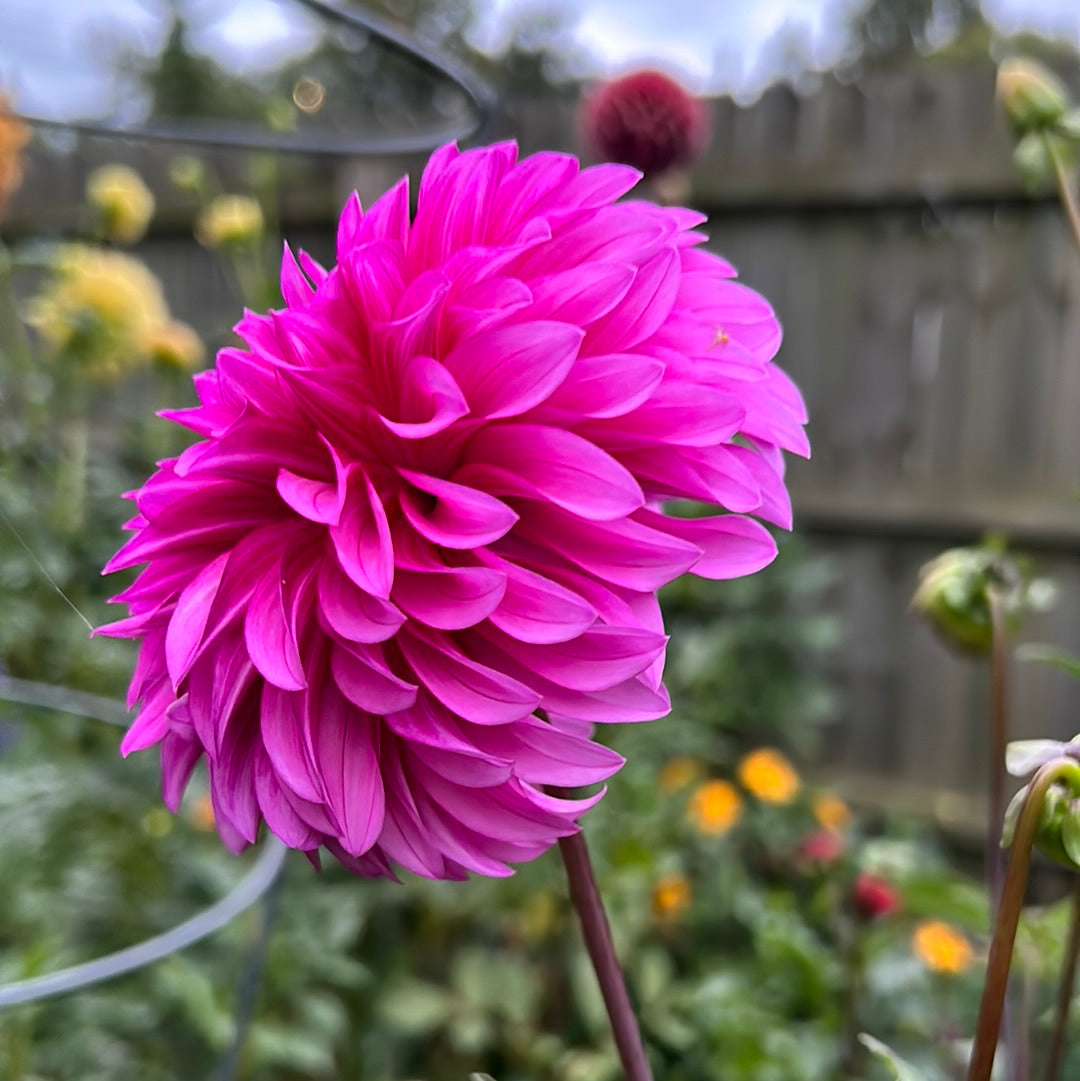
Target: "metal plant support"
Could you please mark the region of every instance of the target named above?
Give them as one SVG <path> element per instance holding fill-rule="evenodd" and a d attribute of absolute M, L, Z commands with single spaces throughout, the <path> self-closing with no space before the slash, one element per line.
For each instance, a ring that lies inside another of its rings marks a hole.
<path fill-rule="evenodd" d="M 28 116 L 22 118 L 36 126 L 96 136 L 241 149 L 352 156 L 428 151 L 444 142 L 480 134 L 492 118 L 495 97 L 489 87 L 463 65 L 368 12 L 344 8 L 324 0 L 294 0 L 328 21 L 353 28 L 382 42 L 389 50 L 412 60 L 458 88 L 469 101 L 473 115 L 470 120 L 438 122 L 409 133 L 358 137 L 235 130 L 212 122 L 168 122 L 129 128 L 94 122 L 68 123 Z M 263 922 L 243 969 L 237 991 L 237 1033 L 213 1072 L 213 1081 L 226 1081 L 235 1074 L 260 983 L 275 906 L 276 892 L 288 849 L 276 838 L 268 835 L 251 870 L 228 895 L 170 930 L 108 955 L 40 976 L 0 986 L 0 1010 L 73 992 L 149 966 L 220 930 L 242 912 L 261 901 L 264 905 Z M 0 676 L 0 701 L 54 710 L 124 727 L 131 719 L 121 702 L 64 688 Z"/>

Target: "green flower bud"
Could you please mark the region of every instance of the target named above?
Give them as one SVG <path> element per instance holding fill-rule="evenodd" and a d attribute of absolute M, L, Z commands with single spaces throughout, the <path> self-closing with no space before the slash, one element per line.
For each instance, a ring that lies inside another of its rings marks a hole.
<path fill-rule="evenodd" d="M 1018 135 L 1050 129 L 1064 117 L 1069 107 L 1068 94 L 1064 85 L 1055 74 L 1038 62 L 1022 58 L 1014 58 L 1003 62 L 997 71 L 997 95 L 1011 124 Z"/>

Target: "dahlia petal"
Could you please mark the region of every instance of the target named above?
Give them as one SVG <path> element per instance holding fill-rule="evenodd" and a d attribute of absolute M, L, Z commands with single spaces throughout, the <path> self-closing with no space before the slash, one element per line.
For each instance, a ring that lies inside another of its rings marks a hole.
<path fill-rule="evenodd" d="M 333 560 L 325 560 L 320 567 L 317 587 L 320 613 L 331 630 L 346 641 L 369 644 L 386 641 L 394 636 L 405 620 L 404 614 L 388 601 L 372 596 L 356 586 L 340 569 Z"/>
<path fill-rule="evenodd" d="M 632 411 L 649 399 L 664 378 L 665 366 L 661 361 L 635 354 L 587 355 L 579 358 L 564 381 L 546 402 L 546 406 L 580 417 L 601 418 L 617 417 Z"/>
<path fill-rule="evenodd" d="M 278 493 L 287 505 L 307 520 L 328 525 L 338 525 L 345 501 L 345 494 L 337 484 L 302 476 L 284 468 L 279 470 L 276 483 Z"/>
<path fill-rule="evenodd" d="M 478 431 L 471 439 L 466 452 L 469 463 L 458 475 L 463 479 L 482 478 L 483 487 L 492 492 L 540 496 L 581 517 L 599 521 L 621 518 L 644 504 L 644 497 L 638 484 L 631 474 L 604 450 L 575 434 L 548 426 L 518 424 L 514 425 L 492 425 Z"/>
<path fill-rule="evenodd" d="M 385 510 L 373 483 L 360 467 L 354 467 L 349 478 L 347 498 L 339 522 L 329 528 L 329 534 L 342 569 L 357 586 L 378 598 L 388 601 L 393 581 L 394 565 L 393 543 Z"/>
<path fill-rule="evenodd" d="M 214 776 L 211 771 L 211 779 L 210 792 L 215 828 L 222 842 L 228 850 L 237 855 L 245 851 L 251 842 L 239 831 L 229 818 L 228 812 L 222 802 L 220 789 L 214 784 Z"/>
<path fill-rule="evenodd" d="M 532 296 L 530 312 L 532 318 L 549 319 L 586 327 L 615 308 L 626 295 L 634 281 L 637 271 L 634 266 L 602 263 L 588 263 L 549 274 L 531 282 Z"/>
<path fill-rule="evenodd" d="M 218 756 L 226 729 L 245 695 L 249 693 L 258 673 L 245 649 L 239 631 L 221 636 L 213 655 L 205 655 L 193 665 L 187 679 L 187 701 L 190 718 L 199 739 L 211 761 Z"/>
<path fill-rule="evenodd" d="M 586 340 L 588 352 L 605 353 L 627 351 L 648 338 L 666 321 L 678 294 L 680 274 L 680 262 L 677 253 L 671 249 L 663 249 L 642 263 L 628 291 L 616 308 L 605 315 L 589 328 Z"/>
<path fill-rule="evenodd" d="M 287 242 L 283 246 L 283 253 L 280 277 L 280 287 L 283 299 L 288 307 L 305 307 L 313 293 L 312 286 L 307 280 Z"/>
<path fill-rule="evenodd" d="M 664 651 L 667 638 L 648 630 L 597 624 L 570 641 L 542 646 L 524 646 L 505 636 L 492 637 L 507 654 L 553 683 L 573 690 L 588 691 L 606 690 L 642 672 Z"/>
<path fill-rule="evenodd" d="M 255 789 L 255 758 L 257 745 L 250 737 L 245 727 L 235 723 L 228 728 L 218 761 L 210 765 L 211 788 L 213 793 L 216 818 L 226 820 L 247 844 L 253 844 L 257 838 L 260 811 Z"/>
<path fill-rule="evenodd" d="M 359 226 L 358 238 L 361 243 L 378 240 L 389 241 L 405 250 L 408 242 L 410 228 L 409 211 L 409 179 L 406 175 L 372 204 Z"/>
<path fill-rule="evenodd" d="M 540 644 L 562 642 L 576 637 L 595 622 L 597 614 L 595 609 L 577 594 L 553 581 L 488 552 L 479 552 L 478 556 L 482 562 L 503 572 L 507 579 L 505 593 L 499 605 L 489 616 L 492 624 L 508 635 L 522 642 Z"/>
<path fill-rule="evenodd" d="M 475 335 L 459 344 L 447 357 L 446 366 L 462 389 L 473 415 L 493 419 L 520 415 L 544 401 L 566 377 L 575 361 L 584 333 L 580 328 L 563 323 L 547 322 L 530 322 L 498 327 Z"/>
<path fill-rule="evenodd" d="M 349 701 L 369 713 L 381 715 L 407 709 L 416 701 L 418 690 L 417 686 L 395 675 L 378 652 L 379 647 L 351 644 L 347 647 L 339 644 L 335 646 L 331 654 L 331 669 L 335 683 Z"/>
<path fill-rule="evenodd" d="M 170 730 L 166 709 L 175 697 L 168 681 L 162 681 L 155 693 L 149 697 L 126 732 L 120 746 L 120 754 L 125 757 L 136 751 L 145 749 L 160 742 Z"/>
<path fill-rule="evenodd" d="M 400 468 L 399 473 L 415 488 L 437 499 L 434 509 L 426 512 L 421 501 L 408 491 L 402 492 L 401 505 L 406 518 L 421 535 L 434 544 L 453 549 L 471 549 L 488 544 L 504 535 L 518 519 L 518 515 L 506 504 L 485 492 L 450 481 Z"/>
<path fill-rule="evenodd" d="M 344 697 L 328 688 L 323 695 L 320 710 L 311 720 L 315 756 L 326 791 L 326 800 L 342 830 L 339 843 L 351 855 L 361 855 L 373 846 L 378 839 L 385 819 L 385 798 L 377 747 L 377 736 L 372 718 L 348 703 Z"/>
<path fill-rule="evenodd" d="M 411 748 L 411 754 L 431 770 L 457 785 L 467 788 L 489 788 L 502 783 L 509 779 L 513 772 L 513 764 L 508 761 L 488 756 L 474 747 L 470 753 L 446 750 L 418 744 Z"/>
<path fill-rule="evenodd" d="M 256 754 L 254 768 L 254 786 L 258 807 L 270 830 L 288 846 L 302 850 L 317 848 L 322 838 L 298 815 L 289 802 L 277 780 L 274 770 L 265 752 Z"/>
<path fill-rule="evenodd" d="M 539 546 L 545 546 L 605 581 L 643 592 L 652 592 L 676 578 L 700 559 L 702 551 L 697 545 L 629 519 L 607 522 L 584 522 L 554 507 L 533 504 L 521 523 L 522 531 Z"/>
<path fill-rule="evenodd" d="M 540 697 L 528 685 L 467 657 L 444 641 L 422 639 L 414 632 L 399 635 L 398 640 L 403 653 L 418 677 L 434 697 L 462 717 L 477 724 L 503 724 L 531 714 L 540 703 Z"/>
<path fill-rule="evenodd" d="M 790 494 L 784 483 L 783 460 L 776 451 L 776 457 L 772 457 L 759 445 L 754 447 L 734 446 L 728 448 L 743 464 L 754 477 L 762 492 L 762 502 L 756 510 L 757 516 L 784 529 L 792 529 L 793 514 Z M 735 511 L 741 508 L 729 507 Z"/>
<path fill-rule="evenodd" d="M 301 698 L 294 692 L 284 691 L 268 683 L 261 689 L 260 724 L 262 743 L 270 763 L 281 781 L 301 799 L 315 803 L 321 802 L 324 795 L 313 768 L 306 742 L 303 737 L 303 714 Z"/>
<path fill-rule="evenodd" d="M 649 497 L 655 499 L 687 498 L 715 503 L 735 512 L 754 512 L 762 505 L 763 493 L 753 473 L 734 451 L 746 449 L 733 445 L 723 445 L 711 448 L 664 447 L 623 451 L 617 457 L 636 476 Z"/>
<path fill-rule="evenodd" d="M 174 814 L 178 811 L 184 792 L 196 765 L 203 752 L 201 746 L 195 741 L 182 738 L 170 732 L 162 739 L 160 752 L 163 802 Z"/>
<path fill-rule="evenodd" d="M 632 189 L 642 178 L 642 172 L 629 166 L 613 163 L 604 163 L 583 170 L 558 191 L 558 205 L 590 209 L 600 207 L 605 207 Z"/>
<path fill-rule="evenodd" d="M 500 603 L 506 591 L 507 577 L 505 573 L 482 567 L 443 567 L 421 570 L 397 570 L 393 594 L 394 601 L 405 614 L 429 626 L 444 630 L 458 630 L 472 626 L 489 616 Z"/>
<path fill-rule="evenodd" d="M 642 510 L 636 515 L 637 519 L 657 529 L 662 529 L 699 546 L 703 551 L 702 557 L 691 569 L 691 574 L 712 579 L 728 579 L 754 573 L 771 563 L 777 554 L 776 541 L 764 526 L 749 518 L 736 515 L 722 515 L 710 518 L 681 519 Z"/>
<path fill-rule="evenodd" d="M 204 638 L 214 601 L 218 593 L 230 554 L 225 552 L 204 566 L 181 592 L 167 630 L 165 644 L 165 653 L 167 668 L 174 687 L 178 686 L 190 669 Z"/>
<path fill-rule="evenodd" d="M 298 647 L 295 621 L 286 608 L 281 571 L 264 579 L 253 593 L 244 621 L 244 639 L 246 648 L 253 664 L 268 682 L 285 690 L 301 690 L 308 685 Z"/>
<path fill-rule="evenodd" d="M 340 216 L 337 231 L 336 242 L 337 258 L 340 263 L 346 255 L 355 245 L 357 241 L 357 235 L 363 219 L 363 209 L 358 193 L 354 191 L 349 196 Z"/>
<path fill-rule="evenodd" d="M 578 162 L 572 155 L 553 152 L 540 152 L 520 161 L 503 177 L 492 203 L 488 231 L 485 242 L 493 245 L 509 240 L 528 214 L 547 196 L 553 192 L 563 190 L 565 186 L 578 172 Z"/>
<path fill-rule="evenodd" d="M 402 376 L 401 409 L 407 420 L 393 420 L 379 413 L 378 418 L 389 431 L 402 438 L 409 439 L 426 438 L 444 430 L 469 413 L 469 407 L 464 394 L 451 374 L 442 364 L 430 357 L 416 356 L 409 361 Z"/>

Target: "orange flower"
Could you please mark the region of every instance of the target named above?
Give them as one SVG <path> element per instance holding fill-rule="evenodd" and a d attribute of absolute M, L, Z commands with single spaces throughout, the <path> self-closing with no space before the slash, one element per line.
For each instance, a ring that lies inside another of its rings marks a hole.
<path fill-rule="evenodd" d="M 762 802 L 777 804 L 789 804 L 796 798 L 800 787 L 799 776 L 785 757 L 775 750 L 765 748 L 753 752 L 744 757 L 738 765 L 737 775 L 744 788 Z"/>
<path fill-rule="evenodd" d="M 815 797 L 812 806 L 812 812 L 815 819 L 822 828 L 833 833 L 838 833 L 843 831 L 849 823 L 852 817 L 850 808 L 841 798 L 829 793 L 823 793 Z"/>
<path fill-rule="evenodd" d="M 700 778 L 703 772 L 703 765 L 699 760 L 686 756 L 672 759 L 666 763 L 660 772 L 658 779 L 658 786 L 661 792 L 667 794 L 676 792 L 686 787 Z"/>
<path fill-rule="evenodd" d="M 652 909 L 657 919 L 665 922 L 675 920 L 689 907 L 691 900 L 691 885 L 684 875 L 675 874 L 663 877 L 654 884 L 652 891 Z"/>
<path fill-rule="evenodd" d="M 212 803 L 209 795 L 204 793 L 196 801 L 191 807 L 189 814 L 190 821 L 196 829 L 206 832 L 215 828 L 215 818 Z"/>
<path fill-rule="evenodd" d="M 688 803 L 687 812 L 688 820 L 698 832 L 710 836 L 722 836 L 732 828 L 741 816 L 742 808 L 742 801 L 736 789 L 728 782 L 721 780 L 707 781 L 695 789 Z"/>
<path fill-rule="evenodd" d="M 23 177 L 22 151 L 31 138 L 32 131 L 23 121 L 13 114 L 11 100 L 8 95 L 0 93 L 0 215 L 4 212 L 8 200 L 20 187 Z"/>
<path fill-rule="evenodd" d="M 973 950 L 967 938 L 955 928 L 941 921 L 931 920 L 920 923 L 915 929 L 912 940 L 913 951 L 932 971 L 944 973 L 959 974 L 969 967 L 973 959 Z"/>

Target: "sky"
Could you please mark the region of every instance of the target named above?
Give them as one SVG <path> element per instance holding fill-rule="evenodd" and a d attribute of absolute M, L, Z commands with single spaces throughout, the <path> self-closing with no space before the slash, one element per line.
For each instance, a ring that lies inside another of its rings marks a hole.
<path fill-rule="evenodd" d="M 591 56 L 588 75 L 602 75 L 649 63 L 665 67 L 699 91 L 732 93 L 748 101 L 783 73 L 784 57 L 794 51 L 820 69 L 826 69 L 844 56 L 843 16 L 866 0 L 477 0 L 480 14 L 471 36 L 478 45 L 497 52 L 521 12 L 544 2 L 570 14 L 576 54 Z M 12 89 L 25 113 L 57 119 L 108 113 L 124 120 L 124 101 L 116 101 L 108 63 L 119 41 L 151 54 L 160 44 L 167 25 L 162 0 L 0 0 L 0 86 Z M 235 70 L 258 70 L 304 51 L 317 39 L 321 24 L 293 0 L 183 0 L 200 31 L 192 43 Z M 984 13 L 1003 31 L 1027 29 L 1070 40 L 1080 49 L 1080 0 L 983 0 Z"/>

